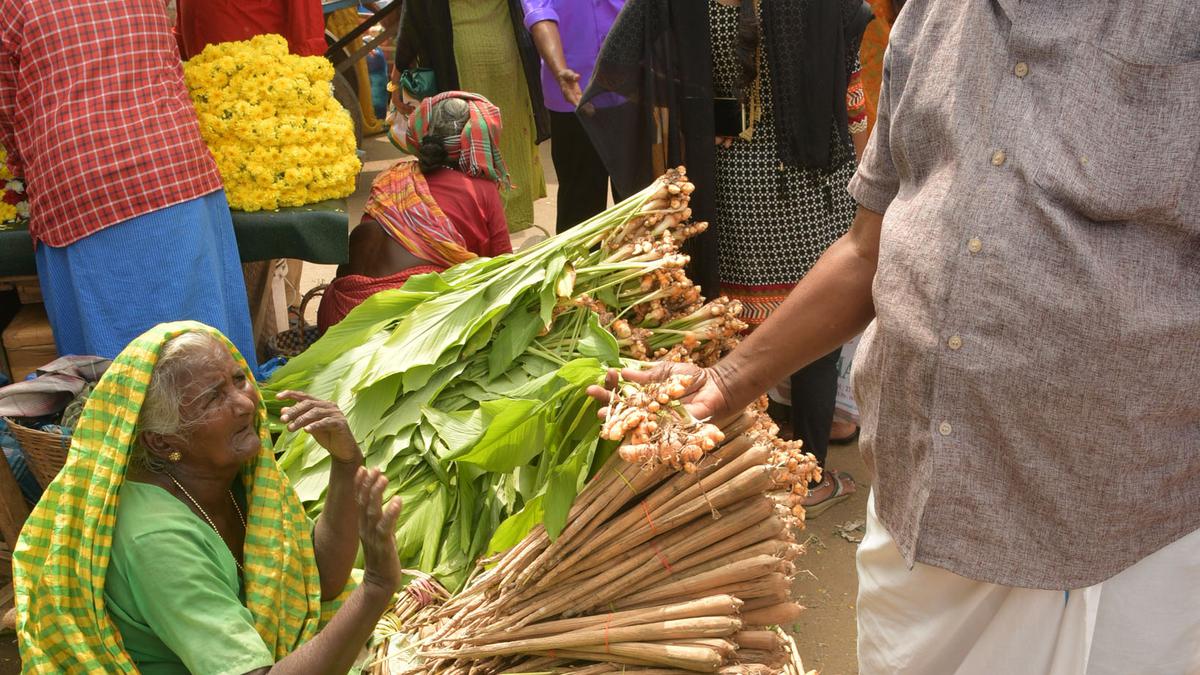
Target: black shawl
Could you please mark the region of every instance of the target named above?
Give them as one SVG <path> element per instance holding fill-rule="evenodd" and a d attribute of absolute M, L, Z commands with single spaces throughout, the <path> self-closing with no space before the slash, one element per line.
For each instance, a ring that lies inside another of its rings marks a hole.
<path fill-rule="evenodd" d="M 400 18 L 401 28 L 397 41 L 395 62 L 401 71 L 413 62 L 434 70 L 440 92 L 460 89 L 454 50 L 452 22 L 448 0 L 404 0 Z M 507 0 L 513 32 L 521 58 L 536 128 L 536 142 L 541 143 L 550 137 L 549 114 L 544 105 L 540 76 L 541 61 L 530 34 L 523 24 L 524 14 L 520 0 Z"/>
<path fill-rule="evenodd" d="M 770 60 L 772 96 L 779 158 L 785 165 L 827 169 L 833 162 L 833 139 L 828 131 L 830 118 L 836 121 L 840 142 L 850 144 L 846 101 L 848 82 L 846 55 L 850 49 L 857 51 L 864 29 L 874 16 L 869 4 L 857 0 L 761 0 L 762 34 Z"/>
<path fill-rule="evenodd" d="M 648 185 L 666 166 L 686 165 L 689 179 L 698 186 L 690 202 L 695 220 L 711 222 L 715 215 L 713 148 L 712 68 L 707 3 L 690 0 L 627 0 L 601 49 L 592 78 L 577 114 L 609 171 L 616 193 L 632 195 Z M 715 231 L 711 230 L 685 243 L 693 262 L 689 274 L 710 298 L 719 294 Z M 654 113 L 666 119 L 661 125 Z"/>
<path fill-rule="evenodd" d="M 686 165 L 690 180 L 698 186 L 690 205 L 696 220 L 712 222 L 715 215 L 712 55 L 708 3 L 700 0 L 628 0 L 613 26 L 599 54 L 591 83 L 585 92 L 578 114 L 620 194 L 632 194 L 649 184 L 664 165 L 655 151 L 660 148 L 665 153 L 665 166 Z M 850 144 L 846 106 L 846 56 L 849 49 L 857 49 L 863 30 L 873 15 L 864 0 L 760 0 L 764 42 L 770 58 L 771 81 L 780 160 L 792 166 L 827 167 L 832 163 L 834 141 Z M 686 243 L 693 262 L 689 273 L 710 298 L 719 294 L 716 232 L 714 227 Z M 839 139 L 830 136 L 831 120 L 838 123 Z"/>

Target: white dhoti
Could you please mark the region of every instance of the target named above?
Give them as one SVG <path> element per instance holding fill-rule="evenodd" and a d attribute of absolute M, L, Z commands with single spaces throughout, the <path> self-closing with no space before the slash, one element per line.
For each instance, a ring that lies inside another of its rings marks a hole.
<path fill-rule="evenodd" d="M 873 492 L 868 501 L 866 533 L 858 551 L 858 656 L 862 675 L 1006 675 L 1200 675 L 1200 530 L 1160 550 L 1103 583 L 1069 592 L 1016 588 L 972 580 L 918 561 L 910 571 L 889 533 L 875 515 Z"/>

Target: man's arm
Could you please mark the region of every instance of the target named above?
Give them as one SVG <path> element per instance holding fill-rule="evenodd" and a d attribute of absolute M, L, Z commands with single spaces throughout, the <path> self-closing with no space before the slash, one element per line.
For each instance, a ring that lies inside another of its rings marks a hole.
<path fill-rule="evenodd" d="M 859 206 L 849 232 L 832 245 L 794 289 L 782 305 L 736 349 L 711 370 L 729 410 L 740 410 L 777 382 L 782 374 L 794 372 L 840 346 L 862 331 L 875 316 L 872 289 L 878 258 L 881 225 L 883 215 Z"/>
<path fill-rule="evenodd" d="M 713 420 L 720 424 L 741 411 L 785 375 L 796 371 L 839 347 L 863 329 L 875 315 L 872 286 L 877 266 L 882 215 L 860 206 L 849 232 L 832 245 L 771 316 L 730 354 L 712 368 L 703 369 L 689 363 L 659 362 L 647 370 L 626 369 L 619 374 L 629 381 L 644 383 L 664 380 L 672 374 L 692 375 L 692 383 L 681 400 L 695 418 Z M 610 401 L 608 390 L 617 384 L 617 371 L 611 371 L 605 385 L 588 387 L 588 393 L 603 403 Z"/>
<path fill-rule="evenodd" d="M 561 37 L 557 21 L 553 20 L 542 20 L 530 25 L 530 31 L 536 46 L 547 68 L 553 73 L 565 99 L 574 106 L 578 106 L 582 96 L 579 74 L 568 67 L 564 56 Z"/>
<path fill-rule="evenodd" d="M 404 70 L 415 65 L 418 55 L 418 39 L 416 35 L 416 27 L 407 2 L 400 9 L 398 20 L 400 25 L 400 29 L 395 41 L 395 50 L 393 66 L 389 74 L 390 82 L 387 88 L 391 94 L 391 101 L 393 105 L 400 114 L 407 115 L 411 114 L 414 107 L 404 102 L 400 84 L 401 76 Z"/>
<path fill-rule="evenodd" d="M 856 163 L 861 163 L 869 137 L 869 132 L 865 130 L 851 133 L 851 136 L 854 148 Z"/>

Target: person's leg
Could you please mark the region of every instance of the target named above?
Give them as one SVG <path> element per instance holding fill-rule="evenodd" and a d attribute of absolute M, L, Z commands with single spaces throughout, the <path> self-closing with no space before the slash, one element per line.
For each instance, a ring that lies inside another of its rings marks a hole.
<path fill-rule="evenodd" d="M 816 518 L 827 509 L 849 497 L 857 489 L 852 476 L 830 469 L 827 465 L 827 456 L 833 412 L 835 408 L 838 376 L 837 365 L 840 353 L 838 349 L 794 374 L 791 379 L 791 405 L 790 410 L 793 436 L 803 442 L 803 448 L 814 455 L 822 469 L 821 481 L 812 481 L 804 504 L 809 518 Z"/>
<path fill-rule="evenodd" d="M 837 364 L 840 348 L 791 375 L 791 400 L 790 413 L 794 437 L 802 441 L 804 450 L 814 455 L 821 467 L 825 469 L 829 438 L 837 390 Z"/>
<path fill-rule="evenodd" d="M 607 203 L 608 175 L 599 156 L 575 114 L 551 111 L 551 154 L 558 180 L 557 211 L 556 231 L 560 233 L 604 210 Z"/>
<path fill-rule="evenodd" d="M 265 345 L 266 341 L 288 326 L 276 326 L 272 294 L 272 283 L 274 275 L 274 260 L 245 263 L 241 265 L 247 293 L 253 336 L 256 345 Z M 266 356 L 265 351 L 259 356 Z"/>
<path fill-rule="evenodd" d="M 1130 673 L 1149 675 L 1179 675 L 1200 673 L 1200 529 L 1156 552 L 1102 584 L 1094 638 L 1087 671 L 1087 675 L 1111 675 Z"/>
<path fill-rule="evenodd" d="M 857 603 L 859 672 L 865 675 L 894 675 L 898 673 L 918 673 L 922 675 L 991 675 L 997 673 L 1043 673 L 1057 675 L 1084 675 L 1099 592 L 1098 587 L 1071 592 L 1013 588 L 969 579 L 917 561 L 911 570 L 874 509 L 874 493 L 868 499 L 866 533 L 857 553 L 859 589 Z"/>
<path fill-rule="evenodd" d="M 243 355 L 252 370 L 256 369 L 258 362 L 248 301 L 241 261 L 228 204 L 224 191 L 220 190 L 199 198 L 208 215 L 202 245 L 207 244 L 208 257 L 205 264 L 209 270 L 208 297 L 216 305 L 208 309 L 192 304 L 191 310 L 199 319 L 221 330 Z"/>

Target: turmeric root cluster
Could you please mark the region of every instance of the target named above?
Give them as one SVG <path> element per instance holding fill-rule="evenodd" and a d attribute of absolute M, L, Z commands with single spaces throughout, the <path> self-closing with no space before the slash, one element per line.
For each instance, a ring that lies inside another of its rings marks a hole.
<path fill-rule="evenodd" d="M 688 202 L 695 186 L 688 181 L 683 166 L 668 170 L 658 183 L 659 187 L 630 219 L 602 240 L 596 269 L 631 271 L 622 283 L 610 285 L 603 294 L 592 294 L 579 298 L 576 303 L 596 312 L 601 322 L 616 337 L 623 356 L 639 360 L 659 359 L 668 356 L 705 365 L 711 364 L 735 346 L 747 326 L 737 318 L 742 311 L 740 303 L 722 298 L 706 303 L 701 288 L 690 280 L 685 270 L 690 258 L 680 251 L 684 240 L 704 232 L 709 225 L 704 222 L 692 222 Z M 684 349 L 671 351 L 680 343 Z"/>
<path fill-rule="evenodd" d="M 619 448 L 620 455 L 626 462 L 643 464 L 664 463 L 687 473 L 695 473 L 706 453 L 711 452 L 724 440 L 724 433 L 715 425 L 694 420 L 677 401 L 686 394 L 694 381 L 692 375 L 673 375 L 666 381 L 639 386 L 632 383 L 623 383 L 613 394 L 606 421 L 601 431 L 601 438 L 627 442 Z"/>
<path fill-rule="evenodd" d="M 820 467 L 814 455 L 803 451 L 801 440 L 784 440 L 778 437 L 779 428 L 764 411 L 765 403 L 752 412 L 754 420 L 746 433 L 754 439 L 755 443 L 766 445 L 771 449 L 770 464 L 773 468 L 772 478 L 777 488 L 786 495 L 782 500 L 787 506 L 791 514 L 802 521 L 804 517 L 803 503 L 811 481 L 819 481 L 822 475 Z"/>

